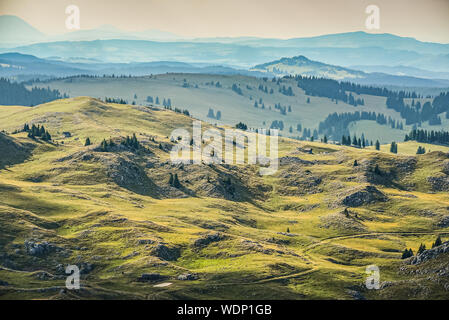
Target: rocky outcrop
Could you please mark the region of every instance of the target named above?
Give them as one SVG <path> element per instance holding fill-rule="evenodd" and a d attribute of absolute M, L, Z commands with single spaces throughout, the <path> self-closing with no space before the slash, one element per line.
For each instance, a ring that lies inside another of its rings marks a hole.
<path fill-rule="evenodd" d="M 437 247 L 427 250 L 426 250 L 420 254 L 411 258 L 407 261 L 407 264 L 417 265 L 429 260 L 434 259 L 440 255 L 444 253 L 448 253 L 449 251 L 449 241 L 448 241 Z"/>
<path fill-rule="evenodd" d="M 193 244 L 194 247 L 203 247 L 208 245 L 213 242 L 217 242 L 222 240 L 225 238 L 219 233 L 212 233 L 214 234 L 209 234 L 195 240 Z"/>
<path fill-rule="evenodd" d="M 443 165 L 442 172 L 447 175 L 449 175 L 449 160 L 445 160 L 443 163 Z"/>
<path fill-rule="evenodd" d="M 191 281 L 199 279 L 197 278 L 199 277 L 195 274 L 185 273 L 186 274 L 182 274 L 178 276 L 178 280 L 185 281 Z"/>
<path fill-rule="evenodd" d="M 436 176 L 432 177 L 428 177 L 427 180 L 430 183 L 432 190 L 437 191 L 449 191 L 449 176 Z"/>
<path fill-rule="evenodd" d="M 41 256 L 54 252 L 62 251 L 63 249 L 47 242 L 48 241 L 44 241 L 40 243 L 36 242 L 32 240 L 25 240 L 24 244 L 26 253 L 33 256 Z"/>
<path fill-rule="evenodd" d="M 170 247 L 164 244 L 158 244 L 152 249 L 151 254 L 164 260 L 170 261 L 174 261 L 178 259 L 180 256 L 180 249 L 176 247 Z"/>
<path fill-rule="evenodd" d="M 368 204 L 378 202 L 384 202 L 388 201 L 388 197 L 383 193 L 373 186 L 366 186 L 364 187 L 359 187 L 354 189 L 350 191 L 350 194 L 344 197 L 341 202 L 344 205 L 351 207 L 357 207 Z"/>

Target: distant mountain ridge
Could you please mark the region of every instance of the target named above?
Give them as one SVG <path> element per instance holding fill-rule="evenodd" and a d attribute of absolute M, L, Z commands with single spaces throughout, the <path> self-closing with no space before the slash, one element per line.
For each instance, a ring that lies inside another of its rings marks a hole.
<path fill-rule="evenodd" d="M 327 77 L 338 79 L 367 79 L 350 66 L 365 66 L 360 70 L 373 73 L 390 73 L 397 78 L 403 76 L 411 78 L 449 79 L 449 44 L 425 42 L 408 37 L 403 37 L 391 34 L 374 34 L 361 31 L 301 38 L 283 39 L 271 39 L 252 37 L 187 39 L 171 33 L 157 30 L 151 30 L 139 32 L 129 32 L 120 30 L 113 26 L 106 25 L 92 30 L 79 30 L 56 36 L 49 36 L 43 34 L 18 17 L 12 16 L 0 16 L 0 53 L 15 52 L 31 55 L 49 60 L 82 63 L 145 63 L 149 61 L 175 61 L 198 65 L 202 63 L 208 66 L 214 65 L 229 66 L 233 69 L 249 69 L 267 62 L 279 60 L 283 57 L 295 57 L 300 54 L 313 61 L 322 62 L 319 73 L 314 65 L 315 72 Z M 401 84 L 396 78 L 390 78 L 389 83 Z M 390 68 L 399 66 L 403 67 L 399 72 Z"/>
<path fill-rule="evenodd" d="M 363 72 L 323 63 L 309 59 L 301 55 L 290 58 L 281 58 L 280 60 L 258 65 L 250 69 L 251 71 L 268 72 L 281 76 L 288 75 L 299 75 L 320 77 L 338 80 L 353 78 L 361 78 L 365 76 Z"/>
<path fill-rule="evenodd" d="M 289 58 L 285 57 L 278 60 L 254 66 L 251 71 L 259 72 L 277 76 L 296 75 L 325 78 L 341 81 L 348 81 L 362 84 L 403 86 L 432 87 L 444 87 L 449 86 L 449 80 L 445 79 L 426 79 L 404 75 L 394 75 L 385 73 L 375 72 L 368 73 L 361 71 L 323 63 L 318 61 L 311 60 L 301 55 Z"/>
<path fill-rule="evenodd" d="M 358 83 L 385 86 L 433 87 L 437 88 L 449 87 L 449 80 L 427 79 L 415 77 L 393 75 L 382 73 L 366 73 L 361 71 L 325 64 L 317 61 L 313 61 L 303 56 L 299 56 L 291 58 L 285 58 L 272 62 L 259 65 L 249 70 L 229 67 L 225 65 L 215 65 L 200 63 L 188 63 L 176 61 L 160 61 L 125 63 L 107 63 L 92 61 L 64 61 L 56 58 L 48 59 L 39 58 L 32 55 L 26 55 L 17 53 L 0 54 L 0 77 L 7 77 L 21 82 L 35 78 L 46 79 L 52 77 L 63 77 L 83 74 L 99 76 L 106 75 L 122 75 L 143 76 L 153 74 L 176 73 L 191 73 L 233 75 L 247 75 L 257 77 L 296 75 L 314 76 Z"/>
<path fill-rule="evenodd" d="M 36 57 L 32 55 L 26 55 L 15 52 L 10 53 L 0 54 L 0 77 L 16 78 L 20 75 L 22 79 L 30 79 L 34 77 L 48 76 L 53 77 L 61 77 L 84 74 L 101 76 L 105 74 L 128 75 L 138 76 L 154 74 L 171 73 L 198 73 L 221 74 L 238 74 L 245 75 L 262 76 L 262 73 L 239 69 L 218 65 L 193 64 L 175 61 L 159 61 L 147 62 L 125 63 L 107 63 L 91 61 L 87 62 L 69 62 L 56 59 L 44 59 Z"/>

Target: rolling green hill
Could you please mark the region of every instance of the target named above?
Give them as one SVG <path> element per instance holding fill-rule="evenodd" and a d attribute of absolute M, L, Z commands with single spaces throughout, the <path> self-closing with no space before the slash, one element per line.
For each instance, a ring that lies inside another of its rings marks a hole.
<path fill-rule="evenodd" d="M 383 143 L 389 143 L 395 139 L 402 141 L 406 133 L 410 131 L 413 126 L 406 126 L 399 113 L 386 107 L 386 98 L 362 94 L 351 93 L 355 99 L 363 99 L 364 105 L 353 106 L 343 102 L 322 97 L 306 95 L 303 89 L 299 88 L 293 79 L 284 79 L 274 82 L 270 79 L 264 79 L 246 76 L 234 75 L 178 74 L 165 74 L 143 77 L 102 77 L 98 78 L 88 77 L 76 77 L 45 82 L 35 82 L 32 86 L 55 89 L 72 97 L 83 96 L 90 96 L 102 99 L 108 97 L 125 99 L 129 104 L 133 102 L 143 105 L 162 106 L 164 99 L 170 98 L 173 108 L 187 109 L 194 117 L 213 124 L 233 126 L 241 121 L 254 128 L 269 128 L 273 121 L 281 121 L 285 124 L 280 134 L 290 138 L 303 137 L 305 127 L 313 131 L 330 114 L 335 113 L 374 112 L 404 123 L 404 130 L 394 129 L 390 130 L 388 125 L 381 126 L 382 131 L 391 132 L 391 135 L 381 134 L 375 124 L 360 129 L 356 127 L 349 127 L 351 134 L 363 132 L 368 139 L 373 140 L 379 139 Z M 424 122 L 423 127 L 435 130 L 444 129 L 447 125 L 447 121 L 442 114 L 443 122 L 441 126 L 429 126 Z M 208 109 L 213 109 L 214 113 L 221 110 L 221 116 L 219 120 L 208 117 Z M 291 87 L 293 95 L 286 95 L 280 91 L 283 87 L 287 88 Z M 422 104 L 432 99 L 413 99 Z M 276 109 L 276 105 L 280 105 L 286 112 L 282 114 L 280 109 Z M 153 102 L 147 102 L 147 96 L 153 97 Z M 234 85 L 238 88 L 239 93 L 231 89 Z M 406 104 L 410 104 L 412 99 L 405 99 Z M 300 123 L 302 131 L 296 130 Z M 160 99 L 156 105 L 156 97 Z"/>
<path fill-rule="evenodd" d="M 88 299 L 101 298 L 166 299 L 328 299 L 381 298 L 395 293 L 397 298 L 447 298 L 447 278 L 442 278 L 438 284 L 425 282 L 415 274 L 398 272 L 405 264 L 400 256 L 406 247 L 416 251 L 422 242 L 429 247 L 439 233 L 444 241 L 449 240 L 447 172 L 449 147 L 420 156 L 405 152 L 395 155 L 386 152 L 281 138 L 279 146 L 279 169 L 273 176 L 260 176 L 257 165 L 175 165 L 170 162 L 169 153 L 173 144 L 168 137 L 174 128 L 192 128 L 192 118 L 172 111 L 140 105 L 108 104 L 91 97 L 76 97 L 32 107 L 0 106 L 0 128 L 9 133 L 1 136 L 0 143 L 9 145 L 8 150 L 21 150 L 27 154 L 7 163 L 0 173 L 0 298 Z M 248 114 L 255 118 L 258 112 L 248 101 L 246 88 L 243 97 L 226 88 L 237 79 L 220 78 L 223 88 L 210 89 L 205 84 L 211 78 L 196 76 L 198 89 L 190 76 L 186 81 L 194 87 L 183 88 L 184 79 L 174 74 L 150 78 L 135 79 L 138 100 L 147 95 L 174 96 L 174 90 L 190 92 L 200 103 L 207 94 L 248 104 Z M 81 291 L 66 290 L 64 269 L 67 264 L 75 264 L 81 267 Z M 367 265 L 379 266 L 382 290 L 369 290 L 364 287 Z M 44 126 L 52 136 L 52 141 L 30 138 L 21 130 L 25 124 Z M 96 96 L 126 93 L 119 79 L 104 79 L 107 83 Z M 228 117 L 230 123 L 243 119 L 246 113 L 234 114 L 236 109 L 222 109 L 223 118 Z M 404 279 L 418 279 L 425 290 L 415 294 L 406 288 L 414 283 L 404 283 Z M 96 84 L 83 80 L 68 85 L 69 90 L 87 90 Z M 134 133 L 141 146 L 137 150 L 119 142 Z M 115 146 L 103 150 L 100 145 L 103 139 L 115 141 Z M 170 173 L 179 176 L 180 186 L 170 185 Z M 407 142 L 408 149 L 416 150 L 418 143 Z M 8 161 L 8 152 L 1 152 L 0 159 Z M 93 144 L 85 146 L 87 136 Z M 194 116 L 202 113 L 192 108 Z M 204 129 L 212 126 L 203 122 Z M 292 99 L 305 98 L 299 94 Z"/>

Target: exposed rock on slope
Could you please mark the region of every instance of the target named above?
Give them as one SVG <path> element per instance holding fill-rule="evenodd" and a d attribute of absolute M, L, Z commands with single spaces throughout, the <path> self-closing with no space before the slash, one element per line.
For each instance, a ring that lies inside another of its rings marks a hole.
<path fill-rule="evenodd" d="M 347 191 L 348 195 L 344 196 L 341 202 L 344 205 L 351 207 L 357 207 L 368 204 L 378 202 L 384 202 L 388 201 L 388 197 L 383 193 L 373 186 L 367 185 L 369 186 L 356 187 Z"/>

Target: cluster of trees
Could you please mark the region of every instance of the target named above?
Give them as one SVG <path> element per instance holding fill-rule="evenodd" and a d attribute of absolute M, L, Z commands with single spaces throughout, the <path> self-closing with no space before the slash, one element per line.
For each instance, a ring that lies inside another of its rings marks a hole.
<path fill-rule="evenodd" d="M 290 96 L 294 96 L 294 94 L 291 86 L 290 85 L 287 89 L 285 85 L 283 85 L 283 86 L 279 88 L 279 92 L 283 94 L 283 95 Z"/>
<path fill-rule="evenodd" d="M 355 134 L 351 140 L 351 138 L 348 134 L 348 136 L 343 135 L 341 140 L 341 144 L 343 145 L 350 146 L 354 146 L 362 148 L 372 145 L 372 140 L 371 143 L 365 137 L 363 133 L 358 139 L 356 135 Z"/>
<path fill-rule="evenodd" d="M 449 131 L 442 131 L 444 130 L 438 131 L 429 131 L 421 129 L 413 129 L 410 133 L 406 135 L 404 140 L 407 141 L 415 141 L 424 143 L 428 143 L 435 144 L 435 143 L 442 144 L 448 144 L 449 146 Z"/>
<path fill-rule="evenodd" d="M 267 86 L 263 86 L 261 83 L 258 88 L 258 90 L 268 94 L 268 93 L 273 94 L 274 92 L 274 91 L 271 87 L 270 91 L 268 91 L 268 87 Z"/>
<path fill-rule="evenodd" d="M 347 94 L 346 92 L 354 92 L 358 94 L 370 94 L 375 93 L 379 94 L 382 92 L 377 92 L 374 87 L 363 87 L 358 85 L 354 85 L 350 83 L 341 83 L 335 80 L 322 78 L 302 76 L 296 76 L 295 79 L 297 86 L 305 91 L 306 95 L 324 97 L 337 101 L 341 101 L 356 106 L 365 104 L 364 98 L 355 98 L 351 93 Z"/>
<path fill-rule="evenodd" d="M 240 95 L 243 95 L 243 93 L 239 85 L 235 84 L 233 84 L 231 88 L 232 90 L 233 91 Z"/>
<path fill-rule="evenodd" d="M 397 143 L 393 141 L 390 146 L 390 152 L 393 153 L 397 154 L 398 152 L 398 147 Z"/>
<path fill-rule="evenodd" d="M 393 96 L 387 97 L 386 106 L 400 113 L 401 117 L 405 119 L 407 125 L 414 124 L 419 124 L 425 121 L 429 121 L 429 125 L 442 125 L 440 114 L 446 112 L 446 118 L 448 117 L 449 107 L 449 92 L 442 93 L 434 98 L 432 102 L 428 101 L 421 106 L 420 102 L 415 103 L 413 98 L 411 105 L 405 104 L 404 99 L 406 97 L 403 92 Z"/>
<path fill-rule="evenodd" d="M 40 137 L 42 140 L 47 141 L 51 141 L 52 139 L 51 135 L 50 134 L 45 128 L 43 125 L 41 127 L 40 125 L 36 126 L 33 124 L 30 128 L 28 124 L 25 124 L 23 130 L 23 132 L 27 132 L 29 138 L 33 138 Z"/>
<path fill-rule="evenodd" d="M 160 105 L 160 100 L 158 96 L 157 95 L 154 99 L 153 96 L 147 96 L 146 101 L 146 102 L 150 103 L 154 103 L 158 105 Z M 164 108 L 169 109 L 172 107 L 172 102 L 170 98 L 163 98 L 163 100 L 162 104 Z"/>
<path fill-rule="evenodd" d="M 116 145 L 112 139 L 109 140 L 109 142 L 104 139 L 103 140 L 100 144 L 100 151 L 105 152 L 109 151 L 112 148 L 116 146 Z"/>
<path fill-rule="evenodd" d="M 409 249 L 406 248 L 403 252 L 402 257 L 402 259 L 405 259 L 414 256 L 413 250 L 411 248 Z M 440 237 L 439 235 L 433 244 L 432 242 L 432 248 L 438 247 L 438 246 L 442 245 L 441 235 Z M 419 248 L 417 252 L 418 255 L 422 253 L 427 250 L 425 244 L 421 243 Z"/>
<path fill-rule="evenodd" d="M 123 104 L 127 104 L 129 103 L 125 100 L 121 98 L 110 98 L 106 97 L 105 100 L 106 103 L 110 103 Z"/>
<path fill-rule="evenodd" d="M 166 99 L 164 97 L 163 101 L 162 105 L 164 105 L 162 106 L 166 108 L 170 108 L 172 107 L 172 103 L 170 98 Z M 158 98 L 157 99 L 158 101 Z"/>
<path fill-rule="evenodd" d="M 396 120 L 390 117 L 388 117 L 388 124 L 392 129 L 396 129 L 403 130 L 404 128 L 403 122 Z"/>
<path fill-rule="evenodd" d="M 423 147 L 419 146 L 416 153 L 416 154 L 420 155 L 418 154 L 424 154 L 426 153 L 426 149 Z"/>
<path fill-rule="evenodd" d="M 177 113 L 181 113 L 185 115 L 190 117 L 190 112 L 186 109 L 182 110 L 178 108 L 176 108 L 173 110 Z"/>
<path fill-rule="evenodd" d="M 123 145 L 136 150 L 140 148 L 140 144 L 136 137 L 135 132 L 132 136 L 132 137 L 127 136 L 126 138 L 121 141 L 121 145 Z"/>
<path fill-rule="evenodd" d="M 248 129 L 247 125 L 241 122 L 240 122 L 234 126 L 238 129 L 246 131 Z"/>
<path fill-rule="evenodd" d="M 319 134 L 325 134 L 329 137 L 331 137 L 335 140 L 340 138 L 342 136 L 349 134 L 348 127 L 351 122 L 362 120 L 369 120 L 376 121 L 377 123 L 382 125 L 387 124 L 387 118 L 384 114 L 372 112 L 367 112 L 365 111 L 361 112 L 358 111 L 353 113 L 334 113 L 327 116 L 325 120 L 319 123 L 318 130 Z"/>
<path fill-rule="evenodd" d="M 406 248 L 403 252 L 402 255 L 402 259 L 404 259 L 414 256 L 413 250 L 411 248 L 409 249 Z"/>
<path fill-rule="evenodd" d="M 210 81 L 212 82 L 206 82 L 205 85 L 211 86 L 215 86 L 217 88 L 222 88 L 222 86 L 220 82 L 218 80 L 215 84 L 214 81 Z"/>
<path fill-rule="evenodd" d="M 170 174 L 169 181 L 169 185 L 173 187 L 177 188 L 181 187 L 181 184 L 178 177 L 177 173 L 174 174 L 174 176 L 171 172 Z"/>
<path fill-rule="evenodd" d="M 311 141 L 313 141 L 318 138 L 318 131 L 315 129 L 312 134 L 311 128 L 310 130 L 309 128 L 304 128 L 303 131 L 302 137 L 299 139 L 303 140 L 307 140 L 309 137 Z"/>
<path fill-rule="evenodd" d="M 141 146 L 138 140 L 137 139 L 135 134 L 134 133 L 132 137 L 127 136 L 127 137 L 121 140 L 120 144 L 124 146 L 126 146 L 135 150 L 139 149 Z M 105 138 L 100 144 L 100 151 L 105 152 L 109 151 L 113 148 L 117 146 L 117 145 L 111 138 L 108 142 Z M 87 145 L 87 139 L 89 139 L 89 144 L 91 139 L 87 138 L 86 141 L 85 145 Z"/>
<path fill-rule="evenodd" d="M 209 108 L 208 112 L 207 117 L 210 118 L 218 120 L 220 120 L 222 116 L 220 110 L 217 110 L 216 114 L 215 115 L 214 110 L 215 109 Z"/>
<path fill-rule="evenodd" d="M 275 107 L 276 110 L 279 110 L 282 115 L 286 115 L 288 111 L 289 112 L 292 112 L 292 109 L 290 105 L 287 107 L 288 106 L 283 106 L 279 103 L 276 103 L 274 107 Z"/>
<path fill-rule="evenodd" d="M 272 121 L 272 122 L 270 126 L 270 129 L 277 129 L 281 131 L 283 131 L 284 127 L 284 124 L 282 120 L 276 120 Z"/>
<path fill-rule="evenodd" d="M 69 98 L 66 94 L 62 95 L 58 90 L 50 90 L 50 88 L 40 88 L 34 87 L 30 90 L 27 89 L 23 83 L 16 83 L 4 78 L 0 78 L 0 105 L 14 105 L 33 106 L 63 98 Z"/>

